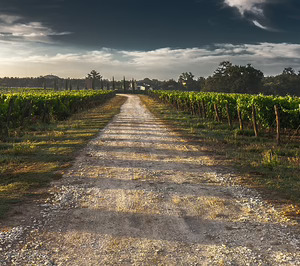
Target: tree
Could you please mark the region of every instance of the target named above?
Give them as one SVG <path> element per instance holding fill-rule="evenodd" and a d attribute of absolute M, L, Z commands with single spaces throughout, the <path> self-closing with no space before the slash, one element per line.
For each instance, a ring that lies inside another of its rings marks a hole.
<path fill-rule="evenodd" d="M 187 90 L 195 90 L 196 85 L 196 81 L 194 79 L 194 75 L 190 72 L 185 72 L 181 74 L 178 79 L 178 83 L 181 84 L 182 88 L 185 88 Z"/>
<path fill-rule="evenodd" d="M 101 80 L 102 78 L 102 77 L 99 72 L 95 71 L 97 70 L 92 70 L 87 76 L 86 78 L 92 80 L 92 87 L 93 91 L 95 89 L 95 85 L 97 80 Z"/>
<path fill-rule="evenodd" d="M 100 86 L 101 90 L 104 90 L 104 82 L 102 78 L 100 78 Z"/>
<path fill-rule="evenodd" d="M 206 91 L 226 92 L 237 93 L 258 93 L 262 88 L 262 81 L 264 76 L 262 72 L 252 67 L 250 63 L 244 66 L 233 65 L 230 61 L 225 61 L 220 63 L 218 67 L 214 72 L 214 74 L 206 79 L 205 86 Z"/>
<path fill-rule="evenodd" d="M 43 85 L 44 90 L 46 90 L 47 86 L 47 82 L 45 78 L 42 80 L 44 80 Z"/>
<path fill-rule="evenodd" d="M 68 90 L 68 79 L 66 79 L 65 82 L 65 90 Z"/>
<path fill-rule="evenodd" d="M 264 87 L 266 91 L 268 94 L 285 95 L 289 94 L 292 95 L 300 96 L 300 76 L 299 74 L 297 75 L 294 69 L 290 67 L 286 67 L 288 68 L 284 68 L 283 72 L 280 74 L 276 76 L 266 77 L 264 80 Z"/>
<path fill-rule="evenodd" d="M 203 77 L 199 77 L 196 82 L 196 85 L 195 90 L 198 91 L 202 91 L 204 89 L 205 85 L 205 83 L 206 79 Z"/>
<path fill-rule="evenodd" d="M 214 76 L 227 76 L 228 74 L 228 70 L 233 66 L 231 62 L 227 61 L 224 61 L 220 63 L 218 67 L 214 72 Z"/>
<path fill-rule="evenodd" d="M 135 84 L 136 86 L 136 82 L 132 77 L 131 84 L 132 89 L 134 92 L 136 88 Z"/>
<path fill-rule="evenodd" d="M 282 75 L 285 75 L 296 76 L 295 70 L 291 67 L 287 67 L 286 69 L 285 67 L 282 73 Z"/>
<path fill-rule="evenodd" d="M 72 82 L 69 77 L 68 81 L 69 79 L 69 89 L 70 91 L 74 88 L 72 86 Z"/>
<path fill-rule="evenodd" d="M 143 78 L 145 79 L 138 81 L 139 84 L 144 84 L 142 85 L 148 86 L 154 89 L 162 89 L 163 83 L 163 82 L 156 79 Z"/>
<path fill-rule="evenodd" d="M 165 81 L 163 82 L 161 86 L 162 89 L 165 90 L 178 90 L 179 88 L 179 84 L 173 79 L 169 79 L 171 80 Z"/>
<path fill-rule="evenodd" d="M 57 79 L 54 79 L 53 87 L 56 92 L 58 89 L 58 84 Z"/>
<path fill-rule="evenodd" d="M 115 81 L 113 76 L 112 79 L 112 89 L 115 90 Z"/>
<path fill-rule="evenodd" d="M 126 80 L 124 75 L 123 80 L 123 85 L 124 93 L 126 90 L 126 86 L 127 88 L 126 84 Z"/>

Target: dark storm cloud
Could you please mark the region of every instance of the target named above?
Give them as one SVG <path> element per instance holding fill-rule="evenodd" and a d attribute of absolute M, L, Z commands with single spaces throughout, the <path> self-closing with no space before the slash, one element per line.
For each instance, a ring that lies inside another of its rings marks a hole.
<path fill-rule="evenodd" d="M 27 19 L 21 16 L 15 15 L 4 14 L 0 14 L 0 40 L 5 41 L 22 41 L 45 42 L 51 42 L 50 37 L 57 36 L 61 36 L 70 34 L 70 32 L 55 32 L 50 28 L 44 25 L 40 22 L 32 21 L 26 21 Z"/>
<path fill-rule="evenodd" d="M 205 75 L 209 75 L 221 60 L 229 60 L 238 63 L 252 63 L 268 70 L 267 74 L 277 72 L 280 67 L 298 64 L 300 56 L 298 52 L 300 40 L 299 30 L 300 24 L 300 1 L 296 0 L 156 0 L 149 1 L 135 0 L 37 0 L 0 0 L 0 66 L 6 71 L 22 72 L 25 64 L 27 70 L 54 72 L 59 70 L 62 75 L 78 76 L 86 68 L 105 69 L 108 73 L 125 73 L 133 71 L 140 76 L 148 72 L 154 77 L 171 77 L 183 71 L 201 71 Z"/>
<path fill-rule="evenodd" d="M 193 47 L 213 43 L 244 43 L 267 42 L 281 42 L 284 38 L 285 42 L 300 42 L 300 36 L 295 34 L 299 29 L 299 23 L 291 23 L 293 16 L 297 15 L 295 9 L 299 8 L 299 1 L 289 0 L 282 1 L 278 0 L 168 0 L 154 0 L 150 1 L 134 0 L 112 0 L 108 1 L 90 0 L 83 1 L 69 0 L 1 0 L 0 13 L 22 16 L 28 20 L 37 21 L 57 32 L 70 32 L 74 33 L 59 39 L 67 45 L 75 45 L 92 49 L 103 47 L 109 47 L 121 49 L 144 49 L 149 50 L 161 47 Z M 276 29 L 276 32 L 266 32 L 266 30 Z M 286 13 L 282 15 L 282 8 Z M 236 16 L 238 11 L 241 16 Z"/>

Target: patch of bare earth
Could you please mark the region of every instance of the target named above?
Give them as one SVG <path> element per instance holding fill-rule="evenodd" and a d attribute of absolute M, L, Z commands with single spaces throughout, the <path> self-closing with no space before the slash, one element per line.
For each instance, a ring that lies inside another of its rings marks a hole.
<path fill-rule="evenodd" d="M 138 96 L 128 95 L 128 100 L 123 106 L 120 113 L 82 152 L 72 167 L 62 180 L 53 184 L 52 197 L 39 207 L 39 214 L 28 227 L 20 226 L 7 232 L 1 232 L 1 248 L 0 265 L 142 265 L 300 265 L 299 237 L 296 224 L 282 216 L 273 207 L 262 200 L 258 193 L 234 184 L 234 175 L 224 171 L 202 152 L 171 131 L 142 106 Z"/>

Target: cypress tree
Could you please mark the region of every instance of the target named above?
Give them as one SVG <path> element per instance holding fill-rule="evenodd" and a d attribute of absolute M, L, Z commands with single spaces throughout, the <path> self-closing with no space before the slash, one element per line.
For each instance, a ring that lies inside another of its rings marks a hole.
<path fill-rule="evenodd" d="M 66 79 L 65 82 L 65 90 L 68 90 L 68 79 Z"/>
<path fill-rule="evenodd" d="M 115 81 L 113 76 L 112 81 L 112 89 L 115 90 Z"/>

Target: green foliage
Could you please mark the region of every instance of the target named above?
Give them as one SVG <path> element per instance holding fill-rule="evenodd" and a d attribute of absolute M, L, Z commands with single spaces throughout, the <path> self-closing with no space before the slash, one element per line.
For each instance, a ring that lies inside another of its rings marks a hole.
<path fill-rule="evenodd" d="M 26 124 L 31 124 L 39 122 L 48 123 L 52 120 L 64 120 L 72 114 L 88 108 L 93 107 L 106 101 L 107 99 L 112 97 L 115 93 L 111 91 L 90 91 L 82 90 L 80 91 L 65 91 L 61 92 L 49 91 L 41 92 L 43 91 L 31 91 L 16 93 L 10 93 L 0 94 L 0 124 L 2 131 L 0 134 L 5 135 L 9 129 L 17 128 Z"/>
<path fill-rule="evenodd" d="M 282 73 L 276 76 L 266 77 L 264 80 L 264 89 L 266 93 L 271 94 L 282 95 L 286 95 L 288 94 L 293 95 L 300 96 L 300 74 L 296 74 L 294 69 L 290 67 L 284 69 Z"/>
<path fill-rule="evenodd" d="M 185 72 L 181 74 L 178 79 L 178 83 L 184 88 L 188 90 L 194 90 L 196 86 L 196 80 L 194 80 L 194 75 L 190 72 Z"/>
<path fill-rule="evenodd" d="M 230 61 L 225 61 L 220 63 L 219 67 L 216 70 L 213 75 L 207 78 L 205 85 L 205 91 L 223 92 L 242 93 L 258 93 L 260 88 L 262 87 L 262 81 L 264 77 L 263 73 L 261 71 L 254 68 L 249 64 L 244 66 L 233 65 Z"/>
<path fill-rule="evenodd" d="M 100 73 L 95 70 L 93 70 L 87 75 L 87 79 L 90 79 L 92 82 L 91 87 L 92 85 L 92 89 L 95 89 L 96 81 L 99 80 L 100 80 L 101 84 L 101 88 L 103 91 L 102 79 L 102 75 L 100 75 Z"/>
<path fill-rule="evenodd" d="M 271 169 L 276 166 L 280 163 L 278 156 L 278 155 L 271 150 L 268 150 L 262 153 L 262 165 L 266 167 L 271 168 Z"/>
<path fill-rule="evenodd" d="M 13 144 L 13 148 L 12 150 L 13 154 L 29 154 L 35 152 L 36 148 L 36 145 L 33 143 L 29 141 L 24 142 L 26 143 L 17 143 Z"/>
<path fill-rule="evenodd" d="M 237 138 L 239 136 L 254 136 L 254 132 L 251 130 L 245 130 L 235 129 L 233 133 L 234 133 L 234 137 Z"/>
<path fill-rule="evenodd" d="M 167 103 L 171 104 L 177 108 L 194 114 L 200 114 L 205 112 L 206 117 L 214 118 L 215 114 L 214 105 L 215 103 L 218 107 L 221 117 L 225 118 L 227 115 L 226 105 L 228 105 L 230 115 L 232 119 L 238 119 L 237 108 L 241 111 L 244 122 L 245 121 L 251 122 L 252 116 L 252 105 L 256 106 L 257 116 L 257 121 L 262 128 L 271 128 L 276 126 L 275 118 L 274 105 L 278 105 L 280 109 L 281 127 L 295 129 L 299 127 L 300 123 L 300 97 L 282 96 L 266 96 L 262 95 L 238 94 L 217 93 L 211 92 L 193 92 L 171 91 L 153 91 L 149 94 Z"/>

